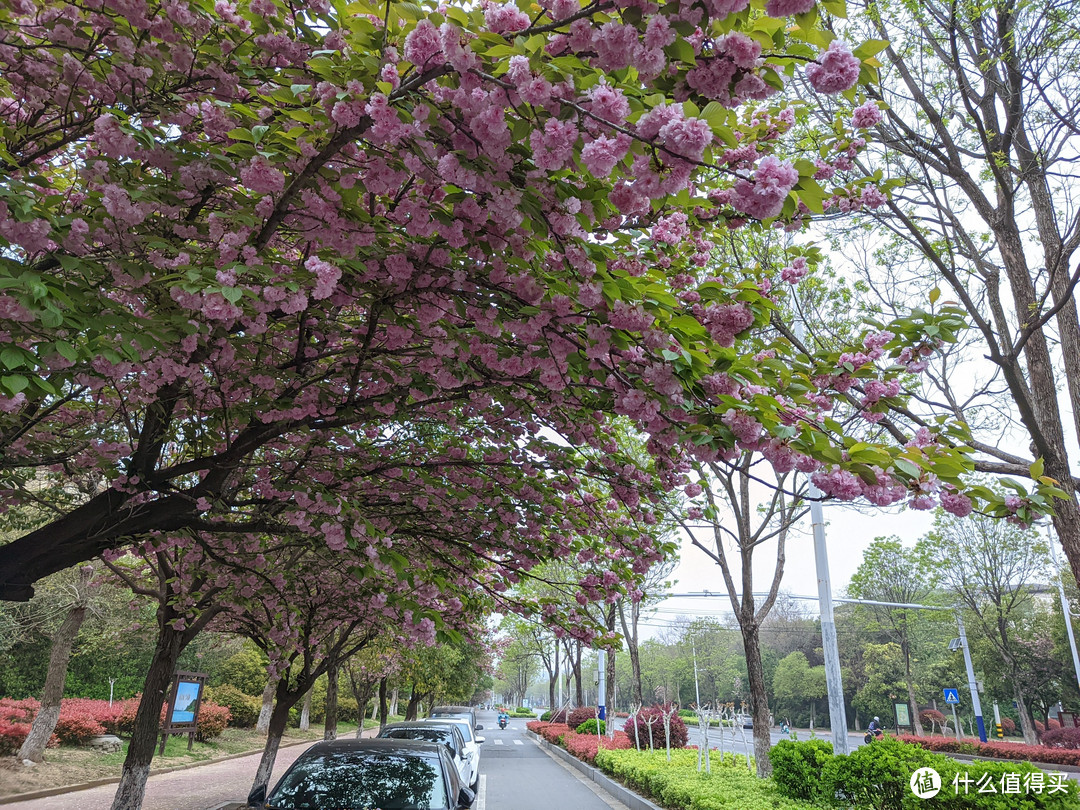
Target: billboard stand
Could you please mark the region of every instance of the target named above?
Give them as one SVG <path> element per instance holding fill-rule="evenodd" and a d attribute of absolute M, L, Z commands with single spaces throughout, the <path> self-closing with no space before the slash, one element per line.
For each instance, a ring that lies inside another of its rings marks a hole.
<path fill-rule="evenodd" d="M 198 716 L 207 677 L 206 673 L 199 673 L 178 671 L 175 676 L 166 709 L 166 717 L 161 733 L 160 755 L 164 755 L 167 740 L 170 734 L 188 734 L 188 750 L 192 750 L 194 738 L 197 731 Z"/>

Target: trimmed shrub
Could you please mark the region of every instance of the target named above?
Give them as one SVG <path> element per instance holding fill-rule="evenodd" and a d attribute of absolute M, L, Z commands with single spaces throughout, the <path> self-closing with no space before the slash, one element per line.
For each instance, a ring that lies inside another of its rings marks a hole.
<path fill-rule="evenodd" d="M 545 722 L 554 722 L 563 723 L 567 722 L 567 717 L 568 713 L 566 709 L 560 709 L 553 712 L 550 710 L 544 712 L 539 719 Z"/>
<path fill-rule="evenodd" d="M 579 734 L 588 734 L 597 735 L 597 727 L 599 724 L 599 734 L 603 735 L 606 730 L 606 722 L 602 720 L 588 719 L 575 728 L 575 732 Z"/>
<path fill-rule="evenodd" d="M 890 736 L 886 736 L 881 739 L 857 748 L 849 756 L 834 756 L 824 769 L 827 781 L 823 788 L 832 795 L 839 794 L 857 808 L 874 808 L 878 810 L 901 810 L 908 796 L 919 802 L 910 789 L 910 774 L 922 767 L 936 767 L 939 760 L 950 761 L 925 749 L 903 743 Z"/>
<path fill-rule="evenodd" d="M 1012 735 L 1016 733 L 1016 723 L 1011 717 L 1004 717 L 1002 720 L 1002 726 L 1005 734 Z"/>
<path fill-rule="evenodd" d="M 1060 721 L 1054 718 L 1047 718 L 1046 729 L 1048 731 L 1058 729 L 1062 728 L 1061 727 Z"/>
<path fill-rule="evenodd" d="M 596 719 L 599 710 L 590 706 L 576 707 L 570 712 L 568 717 L 564 722 L 572 728 L 576 728 L 589 719 Z"/>
<path fill-rule="evenodd" d="M 561 738 L 572 730 L 565 724 L 537 722 L 535 723 L 527 723 L 528 728 L 541 736 L 550 743 L 557 745 L 561 743 Z"/>
<path fill-rule="evenodd" d="M 122 703 L 116 700 L 111 707 L 106 699 L 94 699 L 76 698 L 62 700 L 61 709 L 61 720 L 70 715 L 80 715 L 90 717 L 103 727 L 103 733 L 116 734 L 118 720 L 122 711 Z"/>
<path fill-rule="evenodd" d="M 230 684 L 224 684 L 217 687 L 211 687 L 206 689 L 206 699 L 229 709 L 230 715 L 230 725 L 239 728 L 253 728 L 257 721 L 261 708 L 261 698 L 248 695 L 236 687 Z"/>
<path fill-rule="evenodd" d="M 696 769 L 697 752 L 689 749 L 672 751 L 670 763 L 664 751 L 609 750 L 601 749 L 597 752 L 595 763 L 599 768 L 663 807 L 691 810 L 812 810 L 814 805 L 785 797 L 771 780 L 763 780 L 748 772 L 746 757 L 729 754 L 721 758 L 720 752 L 713 752 L 711 759 L 711 774 L 698 773 Z"/>
<path fill-rule="evenodd" d="M 802 742 L 782 740 L 769 750 L 769 758 L 773 768 L 773 778 L 779 790 L 785 795 L 793 799 L 827 803 L 835 791 L 831 785 L 832 777 L 830 766 L 833 756 L 832 744 L 822 740 L 810 740 Z"/>
<path fill-rule="evenodd" d="M 1041 738 L 1041 745 L 1053 748 L 1072 749 L 1080 749 L 1080 728 L 1072 727 L 1068 728 L 1060 728 L 1048 730 Z"/>
<path fill-rule="evenodd" d="M 86 743 L 92 738 L 105 733 L 105 727 L 88 713 L 69 710 L 65 712 L 63 705 L 54 732 L 62 744 L 73 745 L 82 745 Z"/>
<path fill-rule="evenodd" d="M 15 723 L 31 723 L 40 706 L 40 702 L 33 698 L 28 698 L 17 700 L 10 698 L 0 698 L 0 722 Z"/>
<path fill-rule="evenodd" d="M 663 707 L 654 706 L 643 709 L 638 713 L 633 722 L 626 725 L 624 729 L 630 738 L 634 740 L 634 725 L 637 725 L 637 734 L 643 749 L 647 747 L 650 736 L 650 727 L 646 719 L 652 716 L 656 718 L 651 728 L 653 747 L 657 749 L 666 749 L 666 742 L 663 715 Z M 686 723 L 676 714 L 670 720 L 670 744 L 673 749 L 686 747 L 688 739 L 688 733 Z"/>
<path fill-rule="evenodd" d="M 220 736 L 228 725 L 230 718 L 230 710 L 226 707 L 205 701 L 200 704 L 198 719 L 198 729 L 195 736 L 198 742 L 207 742 Z"/>
<path fill-rule="evenodd" d="M 31 729 L 30 723 L 15 723 L 0 718 L 0 755 L 6 756 L 15 754 L 23 744 Z"/>
<path fill-rule="evenodd" d="M 632 743 L 623 732 L 617 732 L 614 738 L 610 740 L 606 737 L 599 737 L 594 733 L 582 733 L 570 732 L 563 736 L 563 745 L 572 755 L 589 763 L 594 763 L 598 750 L 602 748 L 608 750 L 625 750 L 632 747 Z"/>

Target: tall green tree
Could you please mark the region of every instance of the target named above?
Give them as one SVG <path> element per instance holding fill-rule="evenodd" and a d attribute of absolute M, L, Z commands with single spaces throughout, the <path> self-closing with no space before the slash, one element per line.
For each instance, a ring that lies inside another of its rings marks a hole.
<path fill-rule="evenodd" d="M 1033 584 L 1045 582 L 1049 572 L 1049 557 L 1045 539 L 1036 531 L 979 515 L 960 520 L 940 512 L 935 520 L 934 528 L 920 543 L 920 549 L 933 563 L 940 576 L 942 588 L 964 606 L 975 625 L 970 632 L 979 633 L 991 644 L 1000 657 L 1013 688 L 1013 699 L 1017 702 L 1025 743 L 1036 744 L 1037 738 L 1030 711 L 1030 694 L 1025 688 L 1025 655 L 1016 643 L 1021 637 L 1020 627 L 1033 607 L 1034 597 Z"/>
<path fill-rule="evenodd" d="M 898 537 L 876 537 L 864 553 L 863 561 L 852 577 L 847 592 L 856 598 L 903 604 L 924 603 L 933 599 L 938 587 L 938 574 L 927 557 L 925 548 L 905 548 Z M 920 623 L 932 620 L 937 613 L 903 608 L 867 605 L 860 607 L 889 638 L 899 645 L 904 667 L 905 680 L 915 733 L 920 737 L 923 733 L 912 667 L 916 634 L 913 629 Z"/>

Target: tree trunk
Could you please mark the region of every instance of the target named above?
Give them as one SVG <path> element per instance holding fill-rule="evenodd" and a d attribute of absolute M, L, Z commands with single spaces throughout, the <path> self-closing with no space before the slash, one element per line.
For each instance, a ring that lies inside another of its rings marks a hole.
<path fill-rule="evenodd" d="M 267 738 L 263 753 L 252 786 L 252 791 L 260 787 L 269 788 L 269 784 L 280 743 L 288 722 L 290 709 L 295 703 L 295 698 L 291 703 L 287 697 L 288 689 L 283 685 L 277 692 L 277 698 L 267 726 Z"/>
<path fill-rule="evenodd" d="M 75 600 L 59 629 L 53 637 L 47 674 L 41 698 L 41 706 L 34 718 L 31 729 L 17 755 L 18 760 L 28 760 L 38 763 L 42 761 L 46 746 L 54 731 L 61 711 L 61 703 L 70 655 L 76 637 L 87 612 L 87 587 L 93 572 L 93 566 L 84 566 L 80 571 Z"/>
<path fill-rule="evenodd" d="M 753 720 L 753 733 L 754 753 L 757 773 L 760 778 L 768 777 L 772 771 L 768 754 L 772 744 L 770 726 L 766 684 L 761 657 L 758 623 L 752 620 L 740 622 L 740 626 L 746 659 Z"/>
<path fill-rule="evenodd" d="M 145 680 L 141 699 L 135 717 L 132 736 L 111 810 L 140 810 L 142 803 L 146 784 L 159 735 L 162 705 L 167 699 L 178 659 L 185 645 L 183 633 L 174 629 L 166 622 L 159 619 L 159 636 Z"/>
<path fill-rule="evenodd" d="M 401 690 L 396 685 L 392 692 L 389 709 L 390 716 L 398 716 L 399 691 Z"/>
<path fill-rule="evenodd" d="M 1026 702 L 1024 694 L 1018 684 L 1018 679 L 1016 673 L 1013 673 L 1013 693 L 1018 709 L 1018 713 L 1021 723 L 1021 728 L 1025 744 L 1031 745 L 1038 745 L 1038 737 L 1031 714 Z"/>
<path fill-rule="evenodd" d="M 313 688 L 305 696 L 302 706 L 299 724 L 300 731 L 308 731 L 310 727 L 310 717 L 313 694 Z"/>
<path fill-rule="evenodd" d="M 339 691 L 339 665 L 332 665 L 327 670 L 327 689 L 324 728 L 324 740 L 333 740 L 337 738 Z"/>
<path fill-rule="evenodd" d="M 918 736 L 925 736 L 919 715 L 919 711 L 915 695 L 911 670 L 910 655 L 906 646 L 904 650 L 905 655 L 906 681 L 911 712 L 914 733 Z"/>
<path fill-rule="evenodd" d="M 273 708 L 274 697 L 277 684 L 279 679 L 270 677 L 268 680 L 262 695 L 262 704 L 256 725 L 256 731 L 265 735 L 268 731 L 269 724 Z"/>
<path fill-rule="evenodd" d="M 557 709 L 556 704 L 556 692 L 558 680 L 560 676 L 560 657 L 558 654 L 558 648 L 556 645 L 556 654 L 554 663 L 549 680 L 549 706 L 552 713 Z"/>
<path fill-rule="evenodd" d="M 387 688 L 388 688 L 387 677 L 383 677 L 379 683 L 379 721 L 380 729 L 386 725 L 388 721 Z"/>
<path fill-rule="evenodd" d="M 414 721 L 417 719 L 418 709 L 424 697 L 423 693 L 419 692 L 414 683 L 407 706 L 405 716 L 405 721 Z"/>

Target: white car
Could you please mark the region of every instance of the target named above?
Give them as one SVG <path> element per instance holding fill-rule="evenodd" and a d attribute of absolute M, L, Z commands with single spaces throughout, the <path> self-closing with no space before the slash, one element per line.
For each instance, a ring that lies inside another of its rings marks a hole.
<path fill-rule="evenodd" d="M 465 741 L 461 730 L 455 725 L 437 725 L 420 722 L 402 722 L 387 725 L 378 733 L 378 738 L 395 739 L 409 739 L 440 743 L 447 746 L 458 774 L 459 781 L 462 786 L 468 785 L 473 777 L 472 758 L 465 746 Z"/>
<path fill-rule="evenodd" d="M 485 741 L 484 737 L 475 736 L 474 731 L 478 731 L 484 728 L 480 725 L 473 727 L 468 718 L 444 717 L 428 718 L 422 722 L 434 724 L 455 727 L 460 731 L 465 743 L 466 760 L 470 767 L 469 788 L 475 792 L 478 788 L 479 780 L 480 750 L 479 746 Z"/>

